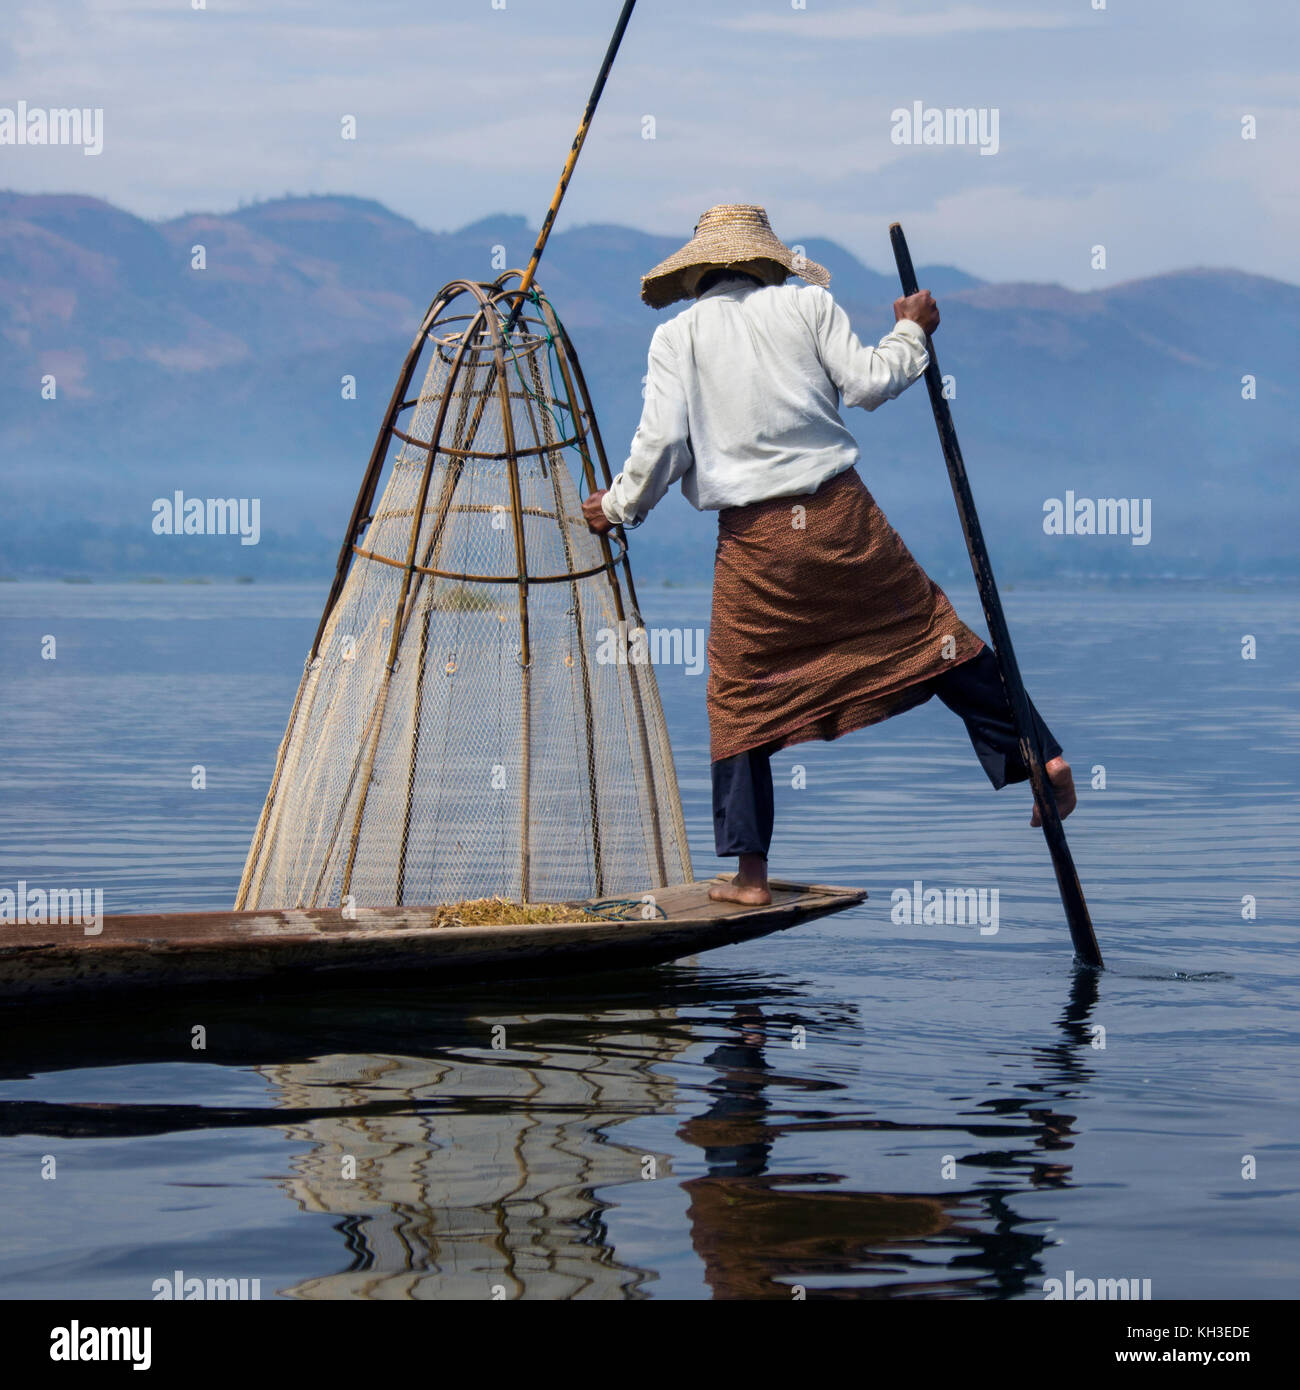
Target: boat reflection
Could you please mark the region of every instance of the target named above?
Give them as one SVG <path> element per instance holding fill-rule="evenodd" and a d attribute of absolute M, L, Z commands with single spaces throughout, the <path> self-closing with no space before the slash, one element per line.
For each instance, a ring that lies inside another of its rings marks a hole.
<path fill-rule="evenodd" d="M 688 1044 L 671 1029 L 671 1010 L 626 1010 L 619 1013 L 617 1040 L 599 1036 L 606 1019 L 591 1016 L 592 1040 L 586 1043 L 566 1016 L 566 1035 L 537 1051 L 548 1022 L 545 1017 L 493 1015 L 472 1030 L 486 1038 L 491 1027 L 501 1027 L 520 1050 L 430 1058 L 344 1054 L 259 1068 L 279 1091 L 279 1104 L 295 1109 L 325 1104 L 332 1114 L 283 1127 L 287 1137 L 310 1148 L 294 1162 L 288 1190 L 304 1211 L 338 1214 L 353 1262 L 343 1271 L 304 1281 L 282 1292 L 301 1298 L 634 1298 L 652 1273 L 616 1256 L 604 1224 L 596 1189 L 640 1180 L 645 1153 L 619 1139 L 618 1127 L 632 1117 L 671 1108 L 674 1086 L 655 1070 Z M 371 1101 L 383 1093 L 421 1100 L 451 1099 L 438 1109 L 376 1114 L 366 1105 L 348 1115 L 348 1099 Z M 668 1155 L 654 1155 L 661 1177 L 670 1171 Z M 640 1031 L 642 1021 L 659 1025 L 654 1033 Z"/>
<path fill-rule="evenodd" d="M 985 1100 L 930 1098 L 934 1119 L 890 1118 L 883 1103 L 863 1108 L 857 1062 L 863 1023 L 858 1007 L 764 977 L 679 966 L 458 1001 L 440 993 L 342 990 L 267 1007 L 213 1003 L 203 1011 L 224 1066 L 256 1069 L 269 1085 L 271 1105 L 0 1102 L 0 1132 L 93 1140 L 243 1127 L 278 1130 L 294 1152 L 279 1183 L 302 1211 L 330 1217 L 344 1245 L 341 1261 L 276 1289 L 279 1295 L 307 1299 L 622 1299 L 650 1297 L 683 1273 L 696 1293 L 699 1271 L 716 1299 L 1015 1297 L 1043 1278 L 1041 1209 L 1023 1213 L 1025 1193 L 1070 1187 L 1075 1103 L 1088 1092 L 1097 976 L 1079 971 L 1049 1042 L 998 1057 Z M 188 1038 L 193 1008 L 176 1004 L 133 1015 L 91 1014 L 27 1028 L 21 1059 L 0 1060 L 0 1077 L 83 1067 L 177 1062 L 177 1038 Z M 864 1190 L 838 1169 L 862 1173 L 864 1151 L 883 1134 L 892 1155 L 924 1155 L 925 1190 Z M 790 1024 L 811 1019 L 843 1048 L 829 1072 L 790 1050 Z M 931 1155 L 953 1155 L 952 1179 L 940 1182 Z M 827 1154 L 823 1171 L 810 1170 L 809 1152 Z"/>
<path fill-rule="evenodd" d="M 648 1296 L 655 1272 L 621 1257 L 605 1217 L 619 1187 L 643 1180 L 646 1151 L 619 1134 L 634 1116 L 671 1114 L 688 1103 L 662 1069 L 692 1044 L 691 1011 L 717 1003 L 715 981 L 700 977 L 710 993 L 696 997 L 680 971 L 674 1007 L 574 1016 L 570 999 L 555 999 L 554 1042 L 545 1043 L 545 1017 L 490 1018 L 528 1039 L 529 1058 L 444 1059 L 343 1055 L 264 1068 L 288 1106 L 327 1105 L 330 1115 L 284 1128 L 287 1136 L 312 1148 L 296 1162 L 289 1189 L 303 1210 L 336 1213 L 353 1259 L 348 1269 L 282 1291 L 301 1298 L 623 1298 Z M 776 1076 L 766 1057 L 769 1028 L 788 1047 L 788 1024 L 738 989 L 724 1041 L 691 1067 L 709 1069 L 709 1105 L 677 1126 L 677 1139 L 704 1154 L 707 1175 L 684 1180 L 691 1242 L 715 1298 L 1009 1297 L 1043 1276 L 1038 1257 L 1047 1239 L 1017 1216 L 1013 1198 L 1027 1187 L 1067 1187 L 1074 1119 L 1056 1105 L 1089 1079 L 1087 1021 L 1096 997 L 1096 976 L 1078 972 L 1054 1042 L 1030 1053 L 1031 1071 L 1019 1085 L 943 1125 L 898 1123 L 883 1119 L 781 1119 L 766 1095 Z M 842 1135 L 855 1129 L 912 1133 L 951 1132 L 960 1178 L 945 1193 L 848 1190 L 837 1173 L 783 1173 L 773 1163 L 783 1137 L 820 1128 Z M 346 1115 L 348 1098 L 374 1100 L 377 1093 L 453 1100 L 447 1111 Z M 654 1154 L 658 1180 L 673 1176 L 670 1155 Z M 351 1156 L 358 1177 L 342 1177 Z"/>

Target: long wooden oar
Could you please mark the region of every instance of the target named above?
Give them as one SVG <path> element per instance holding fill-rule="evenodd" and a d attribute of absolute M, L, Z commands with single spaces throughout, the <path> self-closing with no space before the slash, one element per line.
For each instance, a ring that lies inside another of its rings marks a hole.
<path fill-rule="evenodd" d="M 622 10 L 594 85 L 530 259 L 521 279 L 517 300 L 505 325 L 505 335 L 508 339 L 515 327 L 528 292 L 533 283 L 536 271 L 586 137 L 635 4 L 635 0 L 625 0 Z"/>
<path fill-rule="evenodd" d="M 1004 687 L 1015 720 L 1021 756 L 1026 765 L 1053 864 L 1076 956 L 1081 963 L 1101 969 L 1103 962 L 1079 879 L 1066 841 L 1053 789 L 1046 775 L 1030 704 L 1018 667 L 963 460 L 932 341 L 928 340 L 929 364 L 924 375 L 978 590 Z M 901 225 L 894 223 L 889 230 L 904 296 L 918 292 L 917 278 Z"/>

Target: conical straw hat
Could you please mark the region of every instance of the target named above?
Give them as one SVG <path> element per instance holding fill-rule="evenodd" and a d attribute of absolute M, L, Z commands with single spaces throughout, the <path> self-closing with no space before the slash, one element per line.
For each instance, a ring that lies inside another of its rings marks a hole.
<path fill-rule="evenodd" d="M 692 240 L 642 277 L 641 297 L 648 306 L 658 309 L 692 294 L 700 272 L 707 268 L 732 267 L 778 283 L 792 273 L 823 288 L 830 283 L 830 274 L 824 267 L 793 252 L 776 237 L 770 226 L 765 209 L 755 205 L 717 205 L 701 215 Z"/>

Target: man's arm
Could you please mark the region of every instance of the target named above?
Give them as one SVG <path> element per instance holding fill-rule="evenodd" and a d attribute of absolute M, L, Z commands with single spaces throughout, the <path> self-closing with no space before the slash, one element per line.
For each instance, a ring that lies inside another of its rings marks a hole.
<path fill-rule="evenodd" d="M 938 307 L 928 291 L 922 291 L 894 302 L 896 326 L 876 347 L 865 347 L 853 332 L 846 314 L 827 291 L 818 296 L 818 343 L 822 364 L 840 392 L 845 406 L 860 406 L 869 411 L 898 395 L 925 372 L 929 359 L 925 338 L 939 326 Z"/>
<path fill-rule="evenodd" d="M 644 407 L 627 462 L 607 491 L 594 493 L 583 501 L 583 512 L 590 528 L 599 534 L 609 530 L 612 523 L 637 524 L 663 498 L 669 487 L 695 465 L 689 438 L 686 398 L 677 369 L 675 354 L 661 327 L 655 333 L 650 345 Z"/>

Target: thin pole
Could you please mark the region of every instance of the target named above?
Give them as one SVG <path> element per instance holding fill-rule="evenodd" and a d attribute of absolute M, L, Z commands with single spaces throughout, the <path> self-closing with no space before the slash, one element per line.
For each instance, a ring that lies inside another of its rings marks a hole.
<path fill-rule="evenodd" d="M 486 390 L 497 389 L 500 405 L 515 549 L 520 630 L 520 652 L 518 658 L 521 680 L 520 699 L 521 754 L 520 769 L 520 901 L 528 903 L 531 886 L 531 742 L 532 720 L 531 679 L 532 655 L 530 629 L 529 598 L 523 501 L 510 388 L 505 366 L 506 341 L 495 315 L 488 315 L 487 324 L 491 331 L 494 368 Z"/>
<path fill-rule="evenodd" d="M 513 333 L 526 296 L 533 283 L 536 271 L 583 145 L 634 7 L 636 0 L 625 0 L 622 10 L 591 93 L 536 243 L 517 292 L 518 297 L 505 325 L 504 333 L 507 339 Z"/>
<path fill-rule="evenodd" d="M 605 893 L 591 676 L 584 623 L 584 610 L 579 581 L 572 581 L 569 586 L 574 622 L 574 644 L 577 648 L 580 685 L 583 697 L 588 801 L 595 896 L 600 897 Z M 549 392 L 543 381 L 536 351 L 528 351 L 527 358 L 534 393 L 543 406 L 537 413 L 525 396 L 525 405 L 534 436 L 540 441 L 553 442 L 557 432 L 548 406 Z M 561 484 L 561 470 L 567 467 L 561 449 L 557 448 L 551 454 L 550 476 L 557 524 L 560 531 L 568 568 L 574 568 L 574 547 Z M 581 422 L 574 420 L 574 438 L 580 438 Z"/>
<path fill-rule="evenodd" d="M 980 597 L 1004 688 L 1017 728 L 1020 754 L 1027 767 L 1077 958 L 1087 965 L 1101 969 L 1103 963 L 1083 892 L 1065 836 L 1052 788 L 1046 776 L 1030 704 L 1018 666 L 985 543 L 932 342 L 927 338 L 929 361 L 925 375 L 930 400 Z M 889 231 L 904 296 L 918 291 L 916 274 L 901 225 L 894 222 Z"/>
<path fill-rule="evenodd" d="M 436 588 L 430 583 L 424 591 L 425 602 L 420 621 L 415 698 L 413 704 L 411 738 L 403 830 L 399 852 L 396 882 L 395 905 L 404 905 L 405 899 L 408 843 L 412 828 L 416 773 L 419 759 L 421 726 L 423 721 L 424 696 L 431 615 Z"/>

